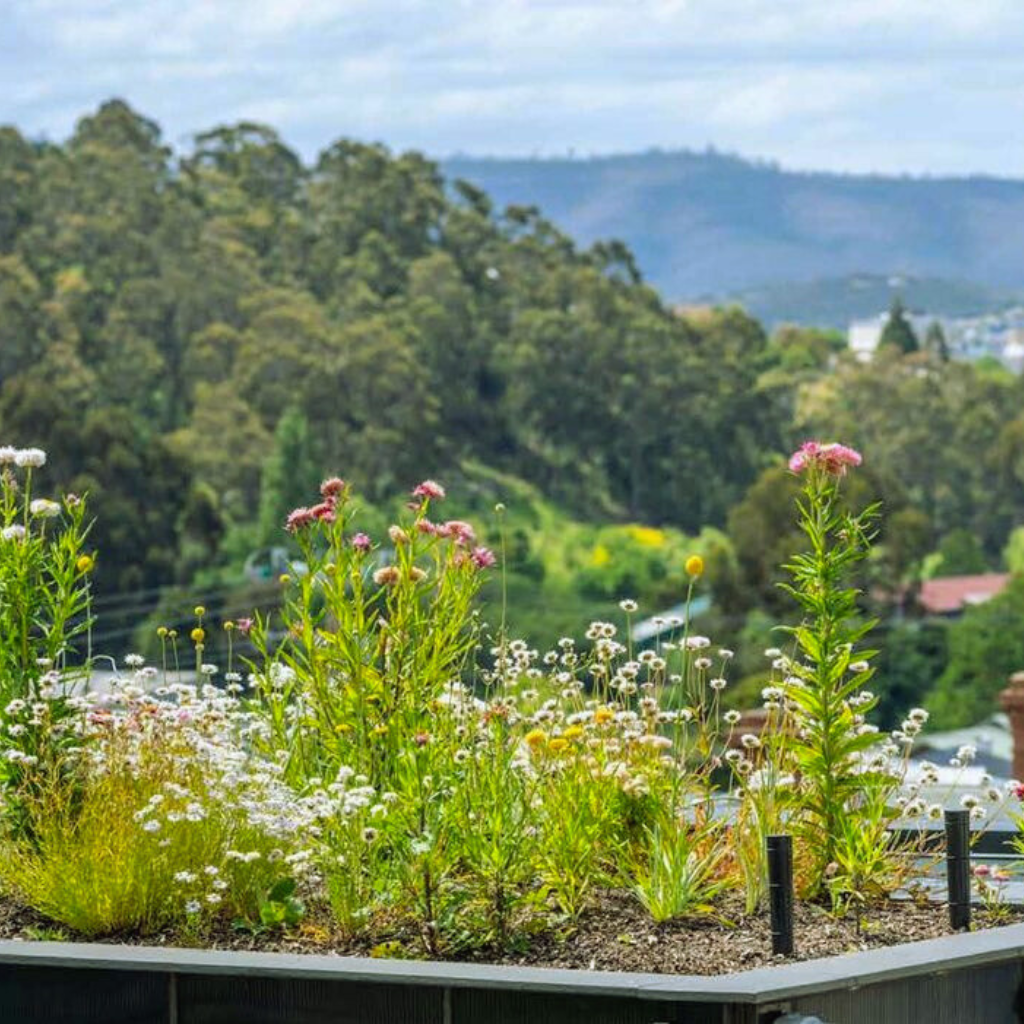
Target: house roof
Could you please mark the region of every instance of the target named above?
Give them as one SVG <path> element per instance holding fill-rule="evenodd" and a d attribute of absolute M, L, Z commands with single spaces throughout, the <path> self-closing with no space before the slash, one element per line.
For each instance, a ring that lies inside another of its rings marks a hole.
<path fill-rule="evenodd" d="M 1010 580 L 1010 573 L 988 573 L 987 574 L 939 577 L 923 581 L 917 600 L 923 611 L 933 614 L 948 614 L 957 612 L 966 606 L 983 603 L 1001 592 Z"/>

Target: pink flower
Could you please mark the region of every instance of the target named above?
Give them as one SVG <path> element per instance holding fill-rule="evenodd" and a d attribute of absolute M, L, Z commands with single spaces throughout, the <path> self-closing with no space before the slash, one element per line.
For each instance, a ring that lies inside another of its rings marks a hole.
<path fill-rule="evenodd" d="M 861 466 L 862 456 L 856 450 L 838 443 L 821 444 L 815 441 L 809 441 L 802 445 L 790 458 L 789 467 L 792 472 L 799 474 L 812 467 L 816 467 L 833 476 L 843 476 L 849 467 Z"/>
<path fill-rule="evenodd" d="M 820 449 L 818 442 L 810 441 L 803 444 L 791 457 L 789 461 L 789 469 L 795 473 L 800 473 L 804 471 L 817 456 Z"/>
<path fill-rule="evenodd" d="M 313 523 L 316 517 L 311 509 L 305 507 L 301 507 L 293 510 L 288 516 L 286 521 L 285 528 L 288 532 L 295 533 L 300 529 Z"/>
<path fill-rule="evenodd" d="M 444 487 L 432 480 L 428 479 L 419 484 L 412 492 L 412 496 L 423 499 L 441 500 L 445 498 L 446 494 Z"/>
<path fill-rule="evenodd" d="M 235 621 L 235 628 L 243 635 L 249 635 L 254 623 L 252 618 L 241 618 Z"/>
<path fill-rule="evenodd" d="M 1024 800 L 1024 782 L 1015 781 L 1012 790 L 1014 796 L 1019 800 Z"/>
<path fill-rule="evenodd" d="M 496 563 L 497 559 L 493 551 L 486 547 L 482 546 L 478 546 L 473 549 L 470 556 L 474 565 L 479 569 L 483 569 L 493 567 Z"/>
<path fill-rule="evenodd" d="M 425 518 L 417 520 L 416 527 L 420 533 L 432 535 L 438 533 L 439 529 L 436 524 Z"/>
<path fill-rule="evenodd" d="M 468 546 L 474 543 L 476 539 L 475 531 L 469 523 L 458 520 L 450 520 L 438 527 L 437 532 L 439 536 L 451 538 L 456 544 Z"/>
<path fill-rule="evenodd" d="M 323 481 L 320 487 L 320 494 L 326 499 L 335 498 L 339 497 L 344 493 L 346 486 L 345 481 L 337 477 L 333 477 Z"/>
<path fill-rule="evenodd" d="M 311 514 L 316 520 L 329 523 L 334 522 L 336 517 L 335 510 L 335 504 L 333 499 L 329 499 L 313 507 L 309 510 Z"/>
<path fill-rule="evenodd" d="M 351 539 L 351 543 L 352 547 L 359 551 L 364 552 L 369 550 L 371 546 L 371 540 L 369 536 L 362 532 L 357 532 Z"/>

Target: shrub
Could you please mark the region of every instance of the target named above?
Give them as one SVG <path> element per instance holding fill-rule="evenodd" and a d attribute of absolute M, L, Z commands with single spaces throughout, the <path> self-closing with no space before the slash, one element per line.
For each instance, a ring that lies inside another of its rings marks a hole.
<path fill-rule="evenodd" d="M 30 905 L 86 935 L 125 931 L 152 932 L 172 924 L 196 928 L 203 919 L 225 915 L 258 921 L 262 897 L 281 877 L 302 874 L 307 861 L 298 845 L 315 814 L 278 780 L 278 766 L 251 760 L 245 753 L 240 728 L 247 720 L 236 697 L 225 696 L 211 686 L 201 697 L 190 684 L 173 684 L 159 700 L 147 695 L 142 687 L 155 673 L 142 668 L 105 698 L 75 698 L 73 725 L 78 745 L 68 753 L 68 765 L 31 767 L 20 785 L 32 794 L 25 802 L 30 842 L 7 841 L 0 864 L 0 877 Z M 49 727 L 44 712 L 37 729 Z"/>

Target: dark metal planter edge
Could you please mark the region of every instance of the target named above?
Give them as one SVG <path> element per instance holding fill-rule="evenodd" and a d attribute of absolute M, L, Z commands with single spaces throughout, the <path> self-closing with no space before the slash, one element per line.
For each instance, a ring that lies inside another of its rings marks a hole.
<path fill-rule="evenodd" d="M 820 992 L 854 988 L 911 977 L 931 975 L 1024 959 L 1024 923 L 902 945 L 713 977 L 609 972 L 437 962 L 391 960 L 323 955 L 227 951 L 86 943 L 0 941 L 0 968 L 21 966 L 134 971 L 184 975 L 256 976 L 451 988 L 475 988 L 680 1001 L 762 1004 Z"/>

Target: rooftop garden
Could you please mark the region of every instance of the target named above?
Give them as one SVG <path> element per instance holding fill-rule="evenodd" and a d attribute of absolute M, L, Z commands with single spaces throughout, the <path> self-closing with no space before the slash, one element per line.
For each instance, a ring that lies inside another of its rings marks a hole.
<path fill-rule="evenodd" d="M 544 652 L 516 638 L 502 598 L 508 511 L 499 503 L 490 547 L 465 520 L 444 518 L 445 488 L 429 479 L 412 489 L 402 515 L 385 529 L 367 530 L 351 486 L 330 478 L 283 525 L 300 549 L 302 570 L 281 575 L 281 611 L 215 621 L 198 605 L 188 634 L 160 627 L 158 658 L 121 657 L 110 688 L 98 688 L 96 670 L 112 663 L 91 644 L 90 580 L 97 562 L 84 498 L 38 496 L 44 452 L 2 447 L 0 499 L 0 877 L 2 934 L 341 951 L 396 958 L 450 958 L 713 973 L 769 961 L 767 837 L 791 835 L 801 956 L 941 934 L 949 925 L 928 897 L 892 901 L 920 872 L 921 845 L 893 826 L 941 821 L 944 808 L 929 795 L 929 767 L 910 781 L 907 760 L 928 713 L 913 707 L 892 734 L 872 725 L 874 651 L 852 578 L 871 550 L 880 508 L 849 508 L 843 488 L 862 456 L 844 445 L 808 442 L 793 455 L 788 468 L 800 485 L 795 514 L 805 543 L 785 563 L 792 624 L 779 626 L 756 727 L 725 702 L 733 653 L 696 632 L 688 608 L 701 595 L 705 558 L 680 552 L 684 613 L 642 650 L 633 636 L 641 609 L 624 594 L 613 620 L 591 622 Z M 974 820 L 1015 807 L 1019 783 L 1000 789 L 987 780 L 962 800 Z M 1016 916 L 1001 896 L 1007 873 L 986 868 L 976 876 L 987 925 Z M 594 552 L 611 543 L 652 544 L 640 529 L 601 539 Z M 225 662 L 213 665 L 205 656 L 215 632 L 227 638 Z"/>

